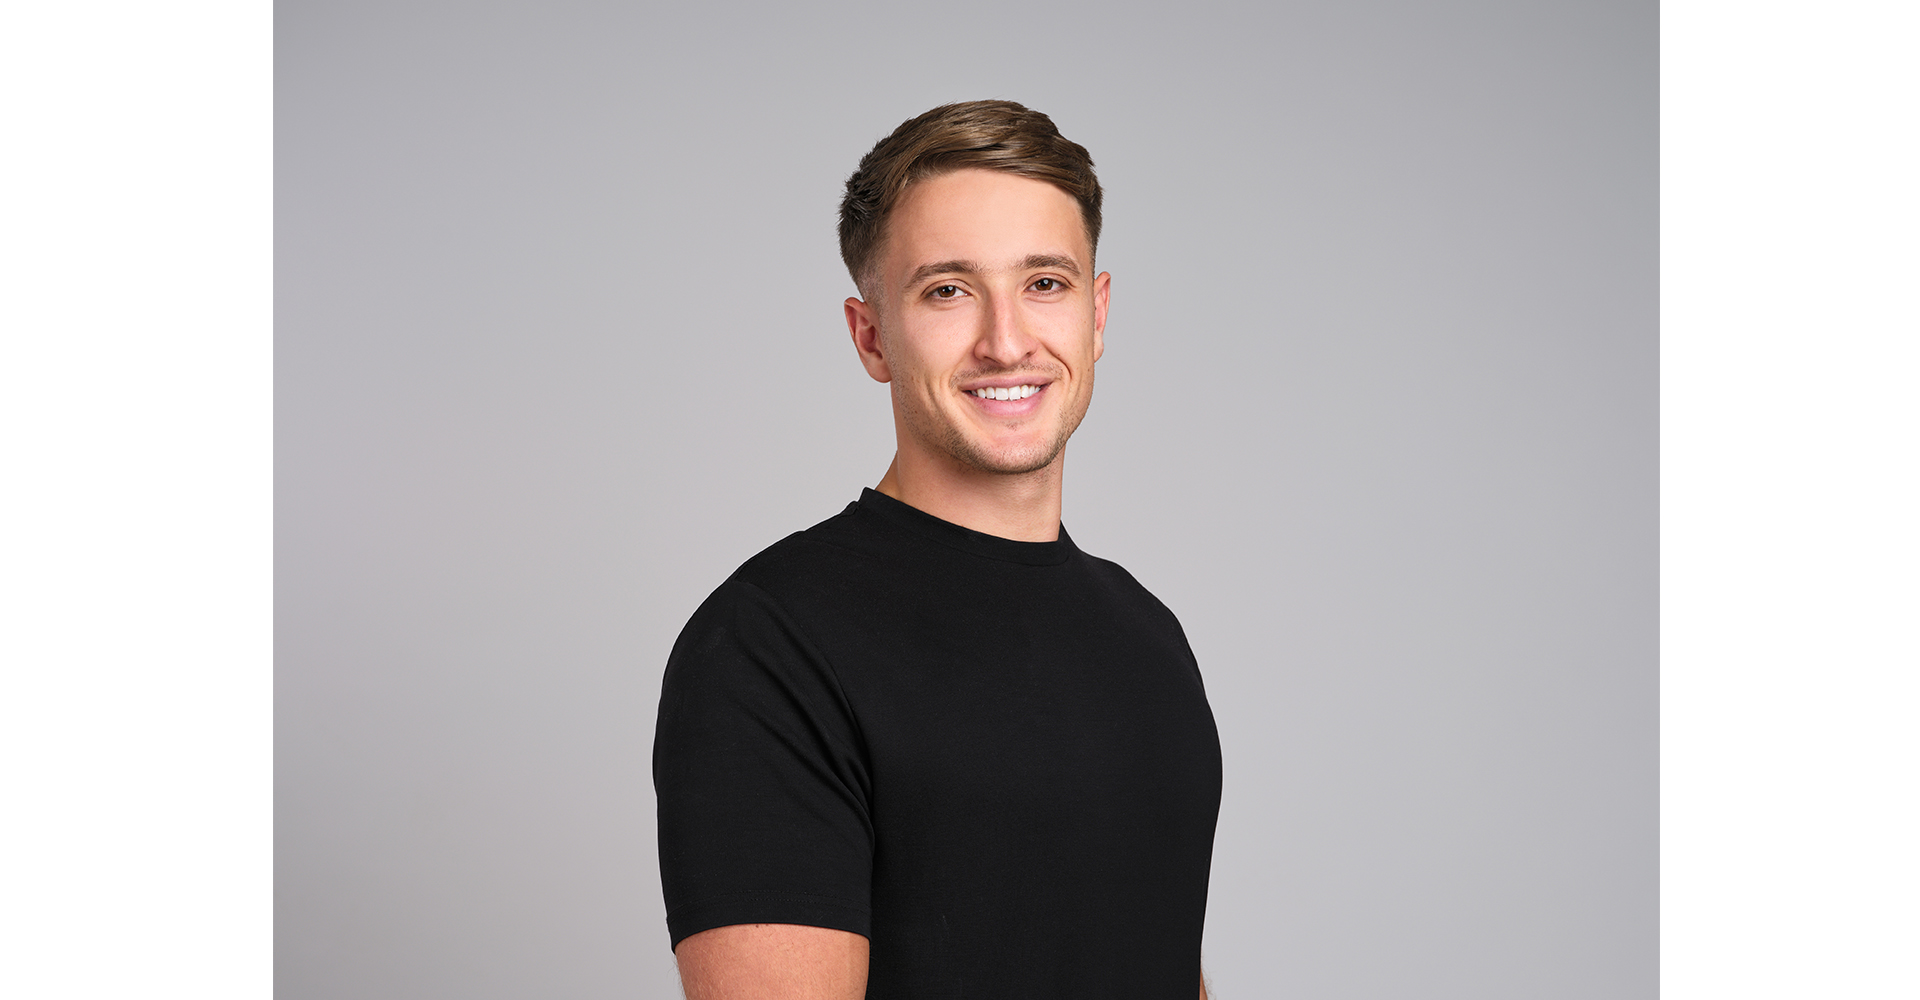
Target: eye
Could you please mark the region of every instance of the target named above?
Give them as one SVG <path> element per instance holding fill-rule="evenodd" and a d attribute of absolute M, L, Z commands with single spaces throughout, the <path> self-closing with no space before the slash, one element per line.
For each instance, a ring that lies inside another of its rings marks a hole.
<path fill-rule="evenodd" d="M 939 286 L 933 289 L 931 294 L 936 298 L 949 299 L 956 297 L 961 294 L 961 290 L 955 285 L 948 284 Z"/>
<path fill-rule="evenodd" d="M 1048 277 L 1043 277 L 1035 281 L 1032 286 L 1036 291 L 1045 292 L 1050 292 L 1056 290 L 1061 287 L 1061 282 L 1054 278 Z"/>

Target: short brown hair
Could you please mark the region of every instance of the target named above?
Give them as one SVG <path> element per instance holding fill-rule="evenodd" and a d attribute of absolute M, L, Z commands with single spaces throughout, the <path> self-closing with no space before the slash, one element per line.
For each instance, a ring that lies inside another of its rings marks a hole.
<path fill-rule="evenodd" d="M 1077 199 L 1092 252 L 1100 235 L 1102 191 L 1085 148 L 1063 137 L 1048 116 L 1011 101 L 985 100 L 939 106 L 905 122 L 868 152 L 848 180 L 840 209 L 839 236 L 842 258 L 864 296 L 884 238 L 885 223 L 905 190 L 916 182 L 965 168 L 997 170 L 1050 183 Z"/>

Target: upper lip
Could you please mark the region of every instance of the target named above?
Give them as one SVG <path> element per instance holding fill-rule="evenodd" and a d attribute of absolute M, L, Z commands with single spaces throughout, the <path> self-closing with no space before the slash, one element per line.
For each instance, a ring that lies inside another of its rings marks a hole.
<path fill-rule="evenodd" d="M 1024 385 L 1046 386 L 1052 379 L 1037 376 L 1007 376 L 973 381 L 962 384 L 961 391 L 970 392 L 984 388 L 1009 388 Z"/>

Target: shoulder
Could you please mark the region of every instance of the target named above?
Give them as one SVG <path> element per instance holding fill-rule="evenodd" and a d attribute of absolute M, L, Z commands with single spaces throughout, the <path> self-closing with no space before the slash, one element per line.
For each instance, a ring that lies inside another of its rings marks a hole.
<path fill-rule="evenodd" d="M 844 698 L 832 663 L 817 637 L 831 629 L 806 604 L 801 586 L 809 564 L 819 558 L 798 532 L 751 558 L 710 593 L 684 625 L 669 654 L 663 675 L 659 719 L 656 726 L 656 758 L 675 760 L 674 751 L 725 734 L 725 745 L 743 745 L 744 733 L 793 730 L 793 720 L 842 715 Z M 810 723 L 800 728 L 822 729 Z"/>
<path fill-rule="evenodd" d="M 1126 599 L 1147 605 L 1171 616 L 1171 611 L 1129 571 L 1114 561 L 1089 554 L 1082 550 L 1078 554 L 1087 575 L 1098 585 Z"/>
<path fill-rule="evenodd" d="M 862 552 L 860 529 L 845 511 L 810 528 L 788 535 L 746 560 L 705 598 L 686 624 L 669 659 L 669 675 L 691 661 L 700 663 L 702 670 L 711 670 L 716 653 L 728 649 L 748 654 L 745 659 L 761 662 L 774 650 L 813 649 L 812 635 L 836 627 L 833 596 L 847 590 L 844 581 L 870 575 L 870 554 Z"/>
<path fill-rule="evenodd" d="M 1177 615 L 1130 572 L 1116 562 L 1089 554 L 1082 550 L 1076 556 L 1087 578 L 1113 602 L 1126 609 L 1128 614 L 1150 622 L 1178 637 L 1180 645 L 1187 648 L 1191 657 L 1191 649 Z"/>
<path fill-rule="evenodd" d="M 729 585 L 749 587 L 778 600 L 798 596 L 817 589 L 827 581 L 868 571 L 877 554 L 870 535 L 853 515 L 851 504 L 848 509 L 804 530 L 792 533 L 750 557 L 723 584 L 721 590 L 727 590 Z"/>

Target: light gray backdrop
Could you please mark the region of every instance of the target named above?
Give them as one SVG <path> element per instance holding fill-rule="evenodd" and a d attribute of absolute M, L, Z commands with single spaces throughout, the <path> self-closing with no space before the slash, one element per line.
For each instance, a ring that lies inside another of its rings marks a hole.
<path fill-rule="evenodd" d="M 667 9 L 640 3 L 290 0 L 277 5 L 277 975 L 280 999 L 677 997 L 655 871 L 648 758 L 660 670 L 676 631 L 707 592 L 750 553 L 837 510 L 883 473 L 892 447 L 886 391 L 863 375 L 845 338 L 833 221 L 839 186 L 864 150 L 902 120 L 941 102 L 997 95 L 1041 108 L 1095 155 L 1110 206 L 1099 264 L 1116 276 L 1094 408 L 1071 446 L 1065 520 L 1082 546 L 1125 564 L 1182 617 L 1206 674 L 1227 761 L 1204 962 L 1221 998 L 1652 998 L 1656 973 L 1656 7 L 1650 2 L 1350 2 L 1303 5 L 855 4 Z"/>

